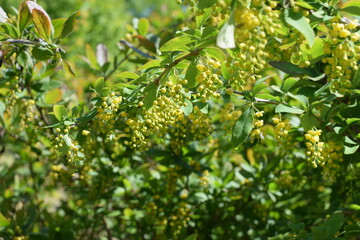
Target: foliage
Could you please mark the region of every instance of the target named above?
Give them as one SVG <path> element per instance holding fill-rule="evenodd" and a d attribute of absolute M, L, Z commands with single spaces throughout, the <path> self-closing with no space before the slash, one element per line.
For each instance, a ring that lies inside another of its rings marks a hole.
<path fill-rule="evenodd" d="M 52 4 L 25 0 L 14 14 L 0 7 L 0 178 L 0 239 L 224 239 L 328 239 L 357 239 L 360 235 L 360 161 L 360 111 L 358 101 L 360 97 L 360 40 L 358 17 L 360 8 L 357 0 L 344 1 L 324 0 L 314 1 L 206 0 L 184 0 L 174 13 L 176 18 L 154 14 L 139 16 L 125 28 L 127 33 L 119 36 L 118 22 L 96 21 L 103 18 L 101 10 L 111 5 L 100 6 L 94 17 L 86 18 L 86 12 L 74 12 L 66 18 L 51 18 L 67 10 L 65 6 L 58 12 L 44 10 Z M 92 27 L 103 34 L 94 37 L 85 33 Z M 111 48 L 101 40 L 110 36 L 114 42 Z M 83 54 L 81 65 L 74 54 Z M 80 7 L 81 1 L 75 1 L 71 6 Z M 88 1 L 89 6 L 95 7 L 96 1 Z M 115 9 L 108 14 L 115 16 Z"/>

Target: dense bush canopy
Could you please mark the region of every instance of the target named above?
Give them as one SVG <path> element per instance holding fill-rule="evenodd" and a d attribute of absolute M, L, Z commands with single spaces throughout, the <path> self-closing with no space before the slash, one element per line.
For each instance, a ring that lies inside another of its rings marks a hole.
<path fill-rule="evenodd" d="M 28 1 L 7 3 L 0 8 L 0 239 L 188 239 L 325 239 L 360 239 L 360 104 L 360 40 L 360 2 L 356 0 L 343 1 L 327 0 L 180 0 L 176 2 L 162 1 Z"/>

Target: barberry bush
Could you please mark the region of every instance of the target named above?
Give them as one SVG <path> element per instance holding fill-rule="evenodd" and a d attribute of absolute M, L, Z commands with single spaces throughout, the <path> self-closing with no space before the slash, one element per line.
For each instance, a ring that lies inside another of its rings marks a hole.
<path fill-rule="evenodd" d="M 284 239 L 359 239 L 360 235 L 360 88 L 360 23 L 360 2 L 356 0 L 345 1 L 325 0 L 178 0 L 178 6 L 161 13 L 151 13 L 124 23 L 129 13 L 117 17 L 111 1 L 92 1 L 101 5 L 93 19 L 87 5 L 75 0 L 72 6 L 83 8 L 65 18 L 56 18 L 36 1 L 27 0 L 12 8 L 8 4 L 0 6 L 0 239 L 28 240 L 53 239 Z M 92 28 L 100 29 L 105 34 L 93 36 L 83 32 Z M 65 0 L 56 5 L 65 13 L 76 9 L 67 9 Z M 98 13 L 105 5 L 110 13 Z M 101 14 L 115 18 L 106 20 Z M 121 33 L 116 28 L 121 21 Z"/>

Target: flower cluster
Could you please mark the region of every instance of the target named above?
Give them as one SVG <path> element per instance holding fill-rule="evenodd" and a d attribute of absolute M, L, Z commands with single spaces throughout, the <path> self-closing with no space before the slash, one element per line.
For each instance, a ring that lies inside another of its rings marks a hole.
<path fill-rule="evenodd" d="M 281 144 L 283 148 L 281 148 L 285 150 L 292 145 L 291 144 L 292 137 L 289 134 L 289 132 L 291 128 L 290 122 L 288 119 L 284 120 L 282 120 L 280 116 L 278 117 L 276 117 L 272 118 L 273 123 L 276 124 L 275 127 L 275 134 L 276 138 Z"/>
<path fill-rule="evenodd" d="M 233 125 L 234 125 L 236 121 L 240 116 L 242 112 L 239 110 L 235 110 L 235 106 L 234 104 L 230 102 L 231 103 L 226 103 L 222 109 L 221 110 L 220 117 L 220 121 L 225 132 L 229 134 L 232 132 Z"/>
<path fill-rule="evenodd" d="M 320 141 L 321 132 L 323 131 L 319 130 L 309 130 L 305 135 L 305 139 L 307 140 L 306 145 L 308 151 L 306 153 L 308 161 L 312 163 L 313 167 L 316 168 L 319 164 L 323 167 L 325 163 L 323 154 L 322 154 L 324 146 L 324 142 Z"/>
<path fill-rule="evenodd" d="M 261 133 L 262 135 L 261 128 L 264 124 L 264 122 L 261 118 L 263 117 L 264 111 L 257 111 L 255 114 L 254 127 L 250 134 L 250 141 L 252 144 L 255 140 L 256 139 L 261 139 Z"/>
<path fill-rule="evenodd" d="M 197 87 L 197 93 L 195 94 L 197 98 L 199 98 L 202 102 L 206 102 L 208 100 L 212 97 L 218 97 L 221 95 L 216 91 L 218 90 L 218 86 L 222 84 L 222 82 L 218 75 L 217 71 L 221 64 L 217 61 L 215 61 L 212 59 L 207 59 L 206 63 L 204 64 L 197 64 L 196 67 L 199 71 L 199 73 L 196 78 L 196 80 L 199 84 Z"/>
<path fill-rule="evenodd" d="M 213 132 L 214 128 L 212 124 L 211 118 L 200 110 L 199 107 L 195 106 L 192 113 L 188 116 L 187 126 L 189 126 L 189 130 L 188 130 L 191 135 L 191 138 L 195 140 L 199 140 L 203 139 L 208 136 Z"/>
<path fill-rule="evenodd" d="M 173 214 L 169 216 L 168 223 L 169 226 L 173 229 L 174 233 L 175 236 L 181 233 L 181 230 L 186 227 L 188 223 L 190 220 L 191 213 L 191 209 L 189 205 L 183 202 L 179 204 L 177 209 L 176 210 Z"/>
<path fill-rule="evenodd" d="M 209 177 L 209 173 L 208 170 L 204 170 L 199 177 L 200 182 L 200 186 L 201 185 L 205 187 L 208 186 L 208 185 L 210 181 L 208 177 Z"/>
<path fill-rule="evenodd" d="M 324 158 L 325 164 L 323 167 L 323 177 L 327 185 L 332 185 L 335 181 L 336 176 L 339 174 L 341 163 L 344 161 L 343 156 L 343 147 L 341 144 L 334 141 L 330 141 L 326 143 L 322 154 Z"/>
<path fill-rule="evenodd" d="M 334 17 L 329 30 L 331 38 L 324 43 L 324 51 L 328 56 L 322 59 L 323 62 L 327 64 L 324 71 L 332 83 L 331 90 L 334 92 L 338 91 L 344 95 L 352 85 L 351 81 L 352 75 L 358 68 L 358 62 L 360 59 L 360 47 L 359 43 L 360 35 L 357 31 L 359 24 L 357 20 L 341 19 Z"/>
<path fill-rule="evenodd" d="M 111 92 L 107 97 L 102 97 L 102 102 L 98 110 L 95 123 L 99 126 L 99 130 L 103 133 L 109 133 L 110 131 L 113 127 L 115 122 L 118 115 L 117 113 L 120 107 L 120 105 L 122 101 L 122 97 L 120 96 L 116 96 L 115 92 Z"/>
<path fill-rule="evenodd" d="M 235 33 L 235 40 L 238 44 L 239 50 L 236 61 L 234 63 L 234 67 L 236 65 L 235 76 L 231 84 L 236 89 L 255 81 L 258 77 L 258 73 L 266 65 L 270 50 L 267 46 L 269 37 L 274 37 L 276 34 L 276 29 L 281 27 L 278 22 L 279 16 L 279 12 L 275 9 L 278 4 L 274 1 L 253 1 L 249 4 L 243 1 L 238 1 L 238 6 L 234 13 L 236 26 Z"/>
<path fill-rule="evenodd" d="M 81 160 L 85 158 L 85 149 L 80 146 L 78 142 L 79 141 L 74 140 L 70 133 L 71 129 L 71 126 L 67 126 L 63 129 L 57 128 L 55 130 L 55 136 L 53 140 L 53 144 L 55 149 L 56 149 L 61 153 L 66 153 L 66 155 L 68 162 L 72 162 L 76 160 Z"/>

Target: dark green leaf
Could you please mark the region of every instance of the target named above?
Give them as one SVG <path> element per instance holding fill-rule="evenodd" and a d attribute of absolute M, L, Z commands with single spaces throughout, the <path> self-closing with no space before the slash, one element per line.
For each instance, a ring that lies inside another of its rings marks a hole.
<path fill-rule="evenodd" d="M 305 224 L 303 222 L 294 224 L 295 223 L 290 223 L 289 221 L 288 225 L 293 231 L 298 232 L 305 229 Z"/>
<path fill-rule="evenodd" d="M 61 33 L 60 38 L 64 38 L 68 36 L 73 32 L 75 27 L 77 23 L 77 18 L 80 14 L 79 12 L 75 12 L 69 17 L 68 17 L 63 26 L 62 32 Z"/>
<path fill-rule="evenodd" d="M 185 240 L 196 240 L 198 235 L 199 234 L 195 233 L 185 238 Z"/>
<path fill-rule="evenodd" d="M 311 112 L 307 112 L 301 117 L 300 122 L 301 120 L 301 125 L 304 129 L 306 131 L 313 129 L 314 127 L 316 128 L 320 127 L 320 123 Z"/>
<path fill-rule="evenodd" d="M 53 57 L 54 55 L 54 54 L 50 49 L 43 47 L 34 47 L 32 50 L 32 55 L 37 59 L 42 61 L 47 60 Z"/>
<path fill-rule="evenodd" d="M 271 61 L 273 62 L 269 62 L 269 66 L 270 65 L 292 76 L 296 76 L 304 74 L 307 75 L 312 76 L 316 76 L 316 73 L 313 71 L 309 69 L 300 68 L 300 67 L 289 62 L 277 62 Z"/>
<path fill-rule="evenodd" d="M 198 7 L 199 9 L 203 9 L 211 7 L 216 3 L 217 3 L 217 0 L 199 0 L 198 3 Z"/>
<path fill-rule="evenodd" d="M 246 110 L 245 110 L 236 122 L 233 128 L 232 136 L 231 140 L 233 147 L 237 147 L 245 141 L 250 133 L 253 127 L 253 117 L 252 110 L 250 107 Z"/>
<path fill-rule="evenodd" d="M 196 85 L 196 79 L 198 72 L 197 68 L 196 67 L 196 62 L 194 61 L 192 61 L 189 65 L 185 75 L 185 79 L 188 81 L 187 86 L 190 88 L 194 88 Z"/>
<path fill-rule="evenodd" d="M 144 106 L 145 110 L 149 110 L 153 105 L 154 102 L 157 98 L 158 89 L 158 85 L 156 84 L 151 84 L 151 86 L 149 90 L 147 92 L 144 99 Z"/>

